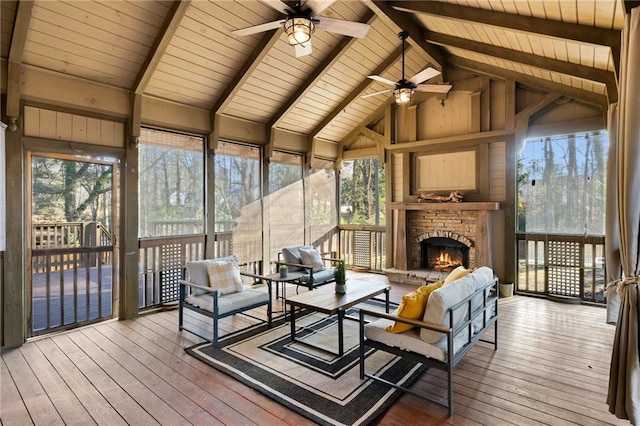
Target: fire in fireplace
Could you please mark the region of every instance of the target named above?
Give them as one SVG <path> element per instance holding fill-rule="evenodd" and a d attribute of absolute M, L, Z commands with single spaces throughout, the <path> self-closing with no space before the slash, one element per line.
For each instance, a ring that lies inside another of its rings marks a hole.
<path fill-rule="evenodd" d="M 438 237 L 431 237 L 420 242 L 421 256 L 421 268 L 432 269 L 442 271 L 449 271 L 456 267 L 461 265 L 468 269 L 469 265 L 469 246 L 450 238 Z"/>

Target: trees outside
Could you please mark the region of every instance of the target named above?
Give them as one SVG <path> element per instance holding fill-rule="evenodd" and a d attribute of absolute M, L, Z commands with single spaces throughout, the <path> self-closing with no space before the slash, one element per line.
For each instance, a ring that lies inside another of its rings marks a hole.
<path fill-rule="evenodd" d="M 150 129 L 143 129 L 139 149 L 139 182 L 138 186 L 139 200 L 139 237 L 164 236 L 200 233 L 204 232 L 204 139 L 199 137 Z"/>
<path fill-rule="evenodd" d="M 605 216 L 606 160 L 607 135 L 604 131 L 592 133 L 531 140 L 526 141 L 524 149 L 518 161 L 518 232 L 588 235 L 604 235 Z"/>
<path fill-rule="evenodd" d="M 107 164 L 37 156 L 33 156 L 31 165 L 32 181 L 32 215 L 34 223 L 73 222 L 100 222 L 107 227 L 111 227 L 111 211 L 113 167 Z"/>
<path fill-rule="evenodd" d="M 372 225 L 385 225 L 385 205 L 386 195 L 385 190 L 386 186 L 385 181 L 384 165 L 379 162 L 376 157 L 343 162 L 340 178 L 340 223 L 345 224 Z"/>

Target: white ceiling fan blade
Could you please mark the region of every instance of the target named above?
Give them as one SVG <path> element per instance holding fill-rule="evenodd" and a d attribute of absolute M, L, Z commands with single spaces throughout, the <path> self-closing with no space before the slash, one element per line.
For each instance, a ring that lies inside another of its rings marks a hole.
<path fill-rule="evenodd" d="M 295 56 L 297 57 L 301 57 L 309 55 L 312 53 L 312 46 L 310 41 L 303 45 L 295 45 Z"/>
<path fill-rule="evenodd" d="M 388 85 L 395 86 L 396 84 L 396 82 L 392 81 L 377 75 L 369 75 L 368 78 L 381 82 Z"/>
<path fill-rule="evenodd" d="M 423 84 L 416 87 L 416 91 L 422 92 L 439 93 L 448 93 L 449 91 L 452 87 L 451 85 L 443 84 L 442 85 L 438 84 Z"/>
<path fill-rule="evenodd" d="M 275 29 L 283 26 L 284 20 L 280 20 L 278 21 L 274 21 L 266 23 L 245 28 L 232 31 L 232 34 L 239 36 L 243 36 L 250 35 Z"/>
<path fill-rule="evenodd" d="M 334 3 L 335 0 L 308 0 L 303 3 L 303 9 L 307 7 L 312 10 L 312 16 L 318 15 L 324 10 Z"/>
<path fill-rule="evenodd" d="M 390 93 L 394 90 L 392 89 L 389 89 L 377 92 L 361 96 L 361 99 L 369 98 L 370 97 L 377 96 L 383 94 Z"/>
<path fill-rule="evenodd" d="M 357 22 L 348 21 L 324 17 L 317 17 L 318 22 L 315 24 L 318 29 L 331 32 L 353 37 L 360 38 L 364 37 L 367 33 L 370 27 L 369 25 Z"/>
<path fill-rule="evenodd" d="M 415 84 L 418 84 L 430 79 L 440 74 L 441 74 L 441 72 L 431 67 L 429 67 L 421 71 L 413 77 L 408 80 L 409 81 Z"/>
<path fill-rule="evenodd" d="M 289 12 L 293 12 L 293 8 L 292 10 L 287 4 L 280 0 L 262 0 L 263 2 L 274 9 L 283 13 L 286 14 Z"/>

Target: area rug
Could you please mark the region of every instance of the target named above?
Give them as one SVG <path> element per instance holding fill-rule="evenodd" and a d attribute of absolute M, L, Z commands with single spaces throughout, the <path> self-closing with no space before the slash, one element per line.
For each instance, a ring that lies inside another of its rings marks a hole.
<path fill-rule="evenodd" d="M 319 424 L 328 425 L 363 425 L 369 423 L 391 406 L 400 394 L 398 390 L 370 379 L 359 380 L 359 322 L 348 319 L 344 320 L 344 354 L 341 358 L 328 351 L 338 352 L 337 317 L 316 313 L 310 313 L 296 319 L 297 339 L 327 349 L 323 350 L 302 343 L 290 341 L 290 323 L 281 318 L 276 321 L 270 330 L 266 325 L 258 325 L 220 340 L 220 348 L 215 348 L 209 343 L 200 344 L 186 349 L 188 353 Z M 367 352 L 366 371 L 379 373 L 387 380 L 407 386 L 425 371 L 424 365 L 372 349 Z M 357 309 L 351 309 L 347 314 L 357 315 Z"/>

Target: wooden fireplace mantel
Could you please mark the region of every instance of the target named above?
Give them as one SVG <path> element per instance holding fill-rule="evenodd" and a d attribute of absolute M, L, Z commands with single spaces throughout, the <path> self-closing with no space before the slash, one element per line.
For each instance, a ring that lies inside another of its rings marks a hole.
<path fill-rule="evenodd" d="M 437 212 L 473 212 L 476 221 L 475 234 L 467 237 L 475 241 L 475 265 L 482 265 L 491 266 L 491 247 L 489 231 L 489 213 L 500 210 L 500 202 L 437 202 L 433 203 L 427 202 L 391 202 L 390 206 L 392 210 L 396 211 L 394 267 L 401 270 L 406 270 L 408 265 L 407 254 L 409 250 L 407 237 L 408 225 L 408 211 Z"/>
<path fill-rule="evenodd" d="M 434 203 L 426 202 L 394 202 L 390 204 L 391 209 L 398 210 L 422 210 L 431 211 L 435 210 L 448 211 L 495 211 L 500 210 L 500 206 L 498 202 L 438 202 Z"/>

